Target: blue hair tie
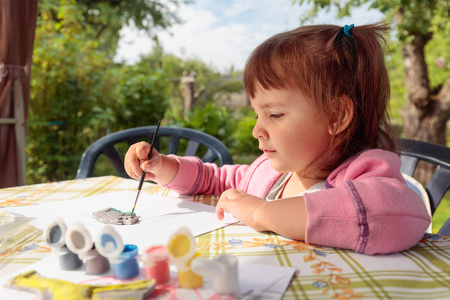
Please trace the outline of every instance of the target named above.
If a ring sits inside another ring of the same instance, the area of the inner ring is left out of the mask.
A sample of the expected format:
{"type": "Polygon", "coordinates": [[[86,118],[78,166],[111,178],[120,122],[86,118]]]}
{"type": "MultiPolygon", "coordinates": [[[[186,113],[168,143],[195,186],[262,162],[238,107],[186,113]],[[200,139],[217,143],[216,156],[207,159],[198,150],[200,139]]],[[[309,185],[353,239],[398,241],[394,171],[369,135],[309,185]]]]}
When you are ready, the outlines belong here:
{"type": "Polygon", "coordinates": [[[354,26],[354,24],[350,24],[352,25],[345,25],[343,29],[345,35],[347,36],[351,36],[351,32],[350,32],[351,30],[354,26]]]}

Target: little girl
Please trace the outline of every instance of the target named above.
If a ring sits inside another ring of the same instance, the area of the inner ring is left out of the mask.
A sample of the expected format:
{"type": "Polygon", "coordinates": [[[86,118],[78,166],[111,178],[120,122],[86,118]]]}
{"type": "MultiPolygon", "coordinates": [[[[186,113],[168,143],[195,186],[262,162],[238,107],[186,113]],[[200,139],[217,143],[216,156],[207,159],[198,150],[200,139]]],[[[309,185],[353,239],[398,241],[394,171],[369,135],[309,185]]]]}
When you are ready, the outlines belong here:
{"type": "Polygon", "coordinates": [[[217,217],[221,221],[226,211],[257,231],[272,231],[291,238],[325,246],[344,248],[367,254],[378,254],[402,251],[415,245],[421,238],[430,222],[430,218],[420,197],[408,187],[400,172],[400,160],[395,151],[388,119],[387,107],[390,94],[389,82],[381,42],[388,27],[379,23],[357,27],[326,25],[305,26],[273,36],[257,47],[248,59],[244,73],[244,85],[258,119],[252,133],[264,153],[250,165],[226,165],[222,167],[191,157],[166,156],[154,151],[150,160],[146,160],[151,146],[144,142],[132,145],[125,156],[125,169],[132,178],[140,179],[143,169],[147,171],[146,178],[185,195],[206,194],[221,195],[216,208],[217,217]]]}

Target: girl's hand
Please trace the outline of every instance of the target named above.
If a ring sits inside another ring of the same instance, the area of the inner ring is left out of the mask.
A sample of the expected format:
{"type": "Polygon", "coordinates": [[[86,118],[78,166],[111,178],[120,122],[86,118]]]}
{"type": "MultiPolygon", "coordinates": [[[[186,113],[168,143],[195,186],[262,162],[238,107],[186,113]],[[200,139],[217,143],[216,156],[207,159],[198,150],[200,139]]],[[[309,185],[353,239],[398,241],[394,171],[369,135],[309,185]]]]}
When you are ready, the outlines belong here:
{"type": "Polygon", "coordinates": [[[151,147],[148,143],[144,142],[140,142],[130,146],[125,156],[124,162],[124,166],[126,171],[129,176],[135,179],[140,180],[143,170],[146,169],[147,173],[144,180],[154,180],[156,176],[155,173],[161,168],[160,166],[162,161],[161,156],[155,149],[153,149],[152,156],[149,161],[148,156],[151,147]]]}
{"type": "Polygon", "coordinates": [[[219,199],[216,209],[216,215],[219,220],[224,219],[224,212],[229,212],[240,221],[258,231],[272,231],[282,235],[288,237],[298,240],[304,240],[306,235],[307,215],[305,202],[303,197],[299,196],[273,201],[269,201],[247,194],[241,190],[229,189],[224,192],[219,199]]]}
{"type": "Polygon", "coordinates": [[[231,213],[234,217],[242,222],[247,225],[258,231],[264,231],[267,229],[263,227],[261,218],[257,216],[259,216],[263,206],[267,203],[267,201],[258,197],[250,195],[242,191],[234,189],[228,189],[221,195],[217,204],[216,209],[216,215],[219,220],[223,220],[224,216],[224,212],[231,213]]]}
{"type": "Polygon", "coordinates": [[[125,170],[130,177],[139,180],[144,169],[146,171],[145,180],[151,180],[163,185],[168,184],[174,177],[178,169],[178,164],[176,160],[159,153],[155,148],[153,151],[149,161],[148,157],[151,147],[147,142],[140,142],[130,146],[125,156],[124,163],[125,170]]]}

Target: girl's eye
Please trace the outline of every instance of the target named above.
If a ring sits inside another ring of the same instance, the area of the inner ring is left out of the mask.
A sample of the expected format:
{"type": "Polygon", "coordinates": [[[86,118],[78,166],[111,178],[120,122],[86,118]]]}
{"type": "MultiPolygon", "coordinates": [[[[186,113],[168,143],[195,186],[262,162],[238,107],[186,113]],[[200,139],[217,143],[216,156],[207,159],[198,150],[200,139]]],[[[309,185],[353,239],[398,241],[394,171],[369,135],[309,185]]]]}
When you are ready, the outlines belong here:
{"type": "Polygon", "coordinates": [[[282,117],[284,115],[281,113],[273,113],[269,116],[272,118],[273,118],[277,119],[282,117]]]}

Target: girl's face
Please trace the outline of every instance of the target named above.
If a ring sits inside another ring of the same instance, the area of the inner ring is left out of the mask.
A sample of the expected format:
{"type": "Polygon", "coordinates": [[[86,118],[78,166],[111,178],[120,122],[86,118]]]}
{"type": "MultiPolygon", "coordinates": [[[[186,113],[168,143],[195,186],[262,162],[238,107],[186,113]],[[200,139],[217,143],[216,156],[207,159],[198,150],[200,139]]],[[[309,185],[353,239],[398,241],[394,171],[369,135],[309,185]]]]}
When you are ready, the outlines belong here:
{"type": "Polygon", "coordinates": [[[255,138],[259,140],[259,147],[269,159],[272,167],[277,171],[282,172],[295,172],[301,176],[302,171],[311,165],[311,175],[319,175],[313,171],[317,170],[319,166],[311,164],[319,158],[323,150],[328,147],[331,137],[329,133],[328,126],[325,122],[317,117],[309,101],[298,91],[284,89],[282,90],[273,89],[267,90],[259,88],[253,99],[251,99],[252,106],[257,116],[257,121],[252,133],[255,138]]]}

